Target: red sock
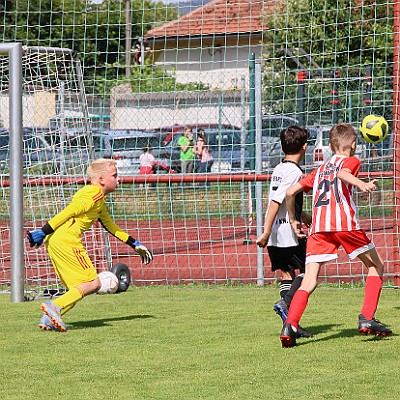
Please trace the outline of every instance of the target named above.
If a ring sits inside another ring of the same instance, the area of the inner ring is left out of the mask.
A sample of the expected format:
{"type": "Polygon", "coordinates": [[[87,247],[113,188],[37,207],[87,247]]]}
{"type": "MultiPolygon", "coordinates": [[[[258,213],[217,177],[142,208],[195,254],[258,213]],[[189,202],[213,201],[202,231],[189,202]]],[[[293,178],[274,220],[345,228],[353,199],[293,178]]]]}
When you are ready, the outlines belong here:
{"type": "Polygon", "coordinates": [[[297,329],[299,324],[300,319],[303,314],[308,302],[309,294],[306,290],[297,290],[291,302],[288,315],[286,322],[288,322],[297,329]]]}
{"type": "Polygon", "coordinates": [[[366,282],[364,290],[364,300],[361,312],[366,319],[370,320],[374,317],[377,307],[379,300],[382,287],[382,278],[378,276],[367,276],[366,282]]]}

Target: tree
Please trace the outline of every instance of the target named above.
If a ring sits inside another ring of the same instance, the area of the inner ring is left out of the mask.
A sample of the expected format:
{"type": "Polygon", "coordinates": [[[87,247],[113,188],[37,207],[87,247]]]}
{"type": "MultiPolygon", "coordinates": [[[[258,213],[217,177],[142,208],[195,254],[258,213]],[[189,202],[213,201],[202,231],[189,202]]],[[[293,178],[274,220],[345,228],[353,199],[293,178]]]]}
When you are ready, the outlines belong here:
{"type": "MultiPolygon", "coordinates": [[[[85,82],[88,89],[99,94],[107,86],[97,85],[97,82],[117,82],[123,77],[125,57],[125,0],[105,0],[100,3],[92,3],[86,0],[67,1],[63,0],[7,0],[0,8],[0,18],[3,22],[2,36],[4,41],[21,41],[24,45],[34,46],[66,47],[76,51],[81,57],[83,66],[85,82]]],[[[160,1],[156,2],[149,0],[132,0],[131,4],[132,38],[133,43],[156,25],[177,18],[177,12],[175,8],[160,1]]]]}
{"type": "MultiPolygon", "coordinates": [[[[265,80],[272,89],[266,91],[265,99],[270,110],[282,112],[298,112],[296,100],[298,86],[296,72],[301,68],[293,63],[287,56],[287,49],[303,48],[306,55],[297,51],[298,60],[304,65],[310,75],[315,76],[322,72],[325,77],[332,76],[336,70],[340,70],[342,79],[338,83],[339,92],[350,94],[354,105],[362,106],[363,98],[362,77],[366,75],[366,65],[374,65],[374,91],[383,90],[386,97],[392,94],[388,91],[387,80],[393,73],[391,62],[393,55],[393,9],[387,0],[282,0],[272,15],[265,16],[264,25],[269,28],[265,32],[265,80]],[[306,54],[320,66],[320,70],[310,63],[306,54]],[[359,95],[351,93],[359,91],[359,95]]],[[[317,118],[322,109],[330,110],[332,81],[308,81],[307,86],[307,109],[310,115],[315,111],[317,118]]]]}

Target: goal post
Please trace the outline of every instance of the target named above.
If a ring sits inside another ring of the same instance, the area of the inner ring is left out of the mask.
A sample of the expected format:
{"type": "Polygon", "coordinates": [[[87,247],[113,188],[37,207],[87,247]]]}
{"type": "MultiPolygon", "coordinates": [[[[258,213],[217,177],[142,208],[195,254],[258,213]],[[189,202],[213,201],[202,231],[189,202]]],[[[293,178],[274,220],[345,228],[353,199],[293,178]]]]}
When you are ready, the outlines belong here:
{"type": "Polygon", "coordinates": [[[10,240],[11,244],[10,251],[11,275],[11,298],[14,303],[22,302],[24,298],[24,269],[23,218],[23,142],[22,103],[22,43],[11,43],[9,44],[0,44],[0,54],[9,56],[9,97],[10,117],[9,121],[10,139],[10,203],[13,207],[13,212],[10,213],[10,240]]]}
{"type": "MultiPolygon", "coordinates": [[[[30,249],[25,240],[27,230],[39,229],[45,222],[64,208],[74,194],[86,181],[87,166],[94,157],[93,136],[80,63],[73,50],[56,47],[24,46],[19,43],[0,44],[0,152],[1,226],[2,232],[0,243],[2,250],[0,265],[0,292],[11,292],[12,303],[46,296],[48,292],[55,293],[65,290],[56,276],[43,246],[38,249],[30,249]],[[44,184],[47,179],[51,184],[44,184]]],[[[106,244],[102,227],[96,226],[83,237],[86,247],[100,269],[109,269],[111,252],[106,244]],[[95,241],[100,243],[96,248],[95,241]]]]}
{"type": "MultiPolygon", "coordinates": [[[[400,131],[399,133],[400,125],[400,56],[399,52],[400,38],[400,24],[399,20],[400,16],[400,1],[396,1],[394,4],[394,34],[393,79],[393,120],[394,164],[396,167],[400,161],[400,131]]],[[[393,214],[394,222],[394,226],[393,245],[395,250],[393,258],[394,270],[394,285],[399,288],[400,284],[400,262],[399,239],[400,230],[398,222],[400,218],[400,183],[399,168],[394,168],[393,190],[394,196],[393,214]]]]}

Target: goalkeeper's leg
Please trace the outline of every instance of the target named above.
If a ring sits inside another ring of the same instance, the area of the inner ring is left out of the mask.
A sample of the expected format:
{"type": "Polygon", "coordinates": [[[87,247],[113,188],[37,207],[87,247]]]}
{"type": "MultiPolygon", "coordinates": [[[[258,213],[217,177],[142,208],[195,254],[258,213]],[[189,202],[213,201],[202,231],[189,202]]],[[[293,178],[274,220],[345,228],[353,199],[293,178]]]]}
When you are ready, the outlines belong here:
{"type": "Polygon", "coordinates": [[[77,285],[73,287],[63,295],[54,301],[54,305],[55,303],[61,310],[61,315],[63,315],[72,308],[84,297],[97,292],[101,286],[100,281],[97,277],[95,280],[77,285]]]}
{"type": "Polygon", "coordinates": [[[49,255],[56,273],[59,278],[69,290],[65,294],[53,301],[44,303],[40,306],[46,315],[47,314],[54,324],[57,330],[66,331],[66,327],[60,316],[64,314],[68,311],[85,296],[97,292],[101,285],[99,278],[95,269],[83,246],[75,247],[66,246],[56,241],[48,241],[46,244],[49,255]]]}

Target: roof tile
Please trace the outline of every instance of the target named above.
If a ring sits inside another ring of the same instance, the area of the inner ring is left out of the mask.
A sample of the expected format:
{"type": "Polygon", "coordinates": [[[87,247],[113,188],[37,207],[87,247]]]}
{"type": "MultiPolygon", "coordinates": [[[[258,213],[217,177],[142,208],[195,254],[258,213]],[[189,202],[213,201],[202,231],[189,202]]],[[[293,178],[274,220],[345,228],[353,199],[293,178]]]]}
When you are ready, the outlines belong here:
{"type": "Polygon", "coordinates": [[[174,36],[204,35],[238,33],[255,32],[264,30],[262,14],[271,14],[279,1],[277,0],[214,0],[203,6],[175,20],[153,29],[146,33],[146,39],[152,38],[174,36]]]}

